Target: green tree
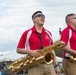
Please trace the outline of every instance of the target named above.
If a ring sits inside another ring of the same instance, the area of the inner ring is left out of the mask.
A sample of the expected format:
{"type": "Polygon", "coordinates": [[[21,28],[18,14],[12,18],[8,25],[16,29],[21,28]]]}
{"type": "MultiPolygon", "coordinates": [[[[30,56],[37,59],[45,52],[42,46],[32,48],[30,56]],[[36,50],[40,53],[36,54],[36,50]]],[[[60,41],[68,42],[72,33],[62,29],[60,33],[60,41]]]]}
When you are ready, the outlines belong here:
{"type": "Polygon", "coordinates": [[[62,50],[55,50],[56,56],[62,57],[62,50]]]}

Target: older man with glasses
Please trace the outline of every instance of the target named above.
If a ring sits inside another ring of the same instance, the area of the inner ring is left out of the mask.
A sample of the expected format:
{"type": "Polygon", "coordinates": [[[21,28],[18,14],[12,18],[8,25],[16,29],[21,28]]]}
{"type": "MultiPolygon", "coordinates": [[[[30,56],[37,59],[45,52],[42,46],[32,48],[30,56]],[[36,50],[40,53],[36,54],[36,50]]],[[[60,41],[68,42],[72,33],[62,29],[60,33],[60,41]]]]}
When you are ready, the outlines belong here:
{"type": "MultiPolygon", "coordinates": [[[[27,54],[31,56],[38,57],[40,56],[40,53],[39,55],[38,50],[43,49],[45,47],[53,44],[53,41],[51,37],[52,37],[52,36],[51,32],[47,30],[43,27],[45,20],[45,15],[40,11],[36,11],[32,16],[32,18],[34,25],[33,27],[25,31],[22,35],[18,44],[17,48],[17,52],[23,54],[27,54]],[[32,31],[29,36],[29,38],[27,41],[27,36],[30,31],[32,31]],[[27,44],[28,41],[28,46],[27,44]]],[[[28,68],[28,75],[56,75],[54,68],[52,64],[50,65],[48,65],[43,62],[39,64],[32,67],[28,68]]],[[[51,52],[54,54],[54,62],[56,69],[57,75],[60,75],[60,69],[56,59],[56,56],[54,51],[51,52]]]]}
{"type": "Polygon", "coordinates": [[[63,51],[63,65],[65,73],[65,75],[76,75],[76,15],[72,13],[70,14],[68,14],[65,18],[65,19],[67,26],[68,27],[64,28],[61,34],[61,40],[65,42],[66,44],[66,46],[62,49],[63,51]]]}

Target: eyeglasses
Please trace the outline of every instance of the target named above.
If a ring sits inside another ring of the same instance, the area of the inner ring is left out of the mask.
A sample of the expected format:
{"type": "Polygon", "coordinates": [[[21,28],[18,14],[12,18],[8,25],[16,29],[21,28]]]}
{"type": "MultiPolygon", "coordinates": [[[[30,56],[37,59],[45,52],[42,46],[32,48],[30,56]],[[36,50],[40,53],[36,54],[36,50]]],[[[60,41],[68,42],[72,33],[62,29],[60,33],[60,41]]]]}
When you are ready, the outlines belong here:
{"type": "Polygon", "coordinates": [[[41,17],[45,18],[45,15],[43,14],[40,14],[36,15],[32,18],[41,17]]]}

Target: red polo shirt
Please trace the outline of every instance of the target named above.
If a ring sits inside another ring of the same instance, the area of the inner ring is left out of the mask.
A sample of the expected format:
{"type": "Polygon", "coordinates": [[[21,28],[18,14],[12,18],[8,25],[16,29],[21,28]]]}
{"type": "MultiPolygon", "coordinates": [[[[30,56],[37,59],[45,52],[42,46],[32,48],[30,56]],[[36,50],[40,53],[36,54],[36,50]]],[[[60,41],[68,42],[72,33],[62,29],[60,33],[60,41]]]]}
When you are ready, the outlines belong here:
{"type": "Polygon", "coordinates": [[[31,50],[40,49],[42,45],[42,47],[44,47],[48,46],[52,44],[53,44],[52,38],[50,36],[52,36],[51,33],[43,28],[42,30],[41,39],[40,37],[40,33],[37,32],[35,26],[32,27],[32,28],[25,31],[22,35],[19,41],[17,48],[26,48],[25,44],[26,42],[26,38],[29,31],[32,30],[32,32],[28,41],[29,41],[29,47],[31,50]],[[49,35],[49,34],[50,34],[51,35],[49,35]]]}
{"type": "MultiPolygon", "coordinates": [[[[75,51],[76,49],[76,30],[75,30],[70,26],[67,27],[62,31],[61,36],[61,40],[66,43],[67,46],[68,42],[68,38],[70,41],[70,48],[74,49],[75,51]],[[69,37],[69,29],[73,30],[72,31],[72,34],[70,40],[69,37]]],[[[66,52],[64,52],[63,57],[65,56],[66,52]]]]}

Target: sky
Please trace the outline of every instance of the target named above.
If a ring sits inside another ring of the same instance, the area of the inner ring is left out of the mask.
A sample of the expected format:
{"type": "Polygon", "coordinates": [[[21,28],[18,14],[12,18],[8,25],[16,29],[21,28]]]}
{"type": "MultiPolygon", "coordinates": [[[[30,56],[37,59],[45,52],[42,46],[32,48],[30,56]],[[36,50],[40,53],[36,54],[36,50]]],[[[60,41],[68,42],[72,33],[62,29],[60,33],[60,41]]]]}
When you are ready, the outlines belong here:
{"type": "Polygon", "coordinates": [[[28,29],[32,27],[33,25],[33,23],[31,17],[34,12],[38,10],[42,11],[45,16],[45,22],[44,26],[47,30],[51,31],[54,42],[55,41],[59,39],[59,28],[61,28],[63,30],[66,26],[65,20],[65,16],[70,13],[76,13],[76,0],[0,0],[0,53],[6,53],[10,51],[15,51],[19,40],[23,32],[28,29]]]}

